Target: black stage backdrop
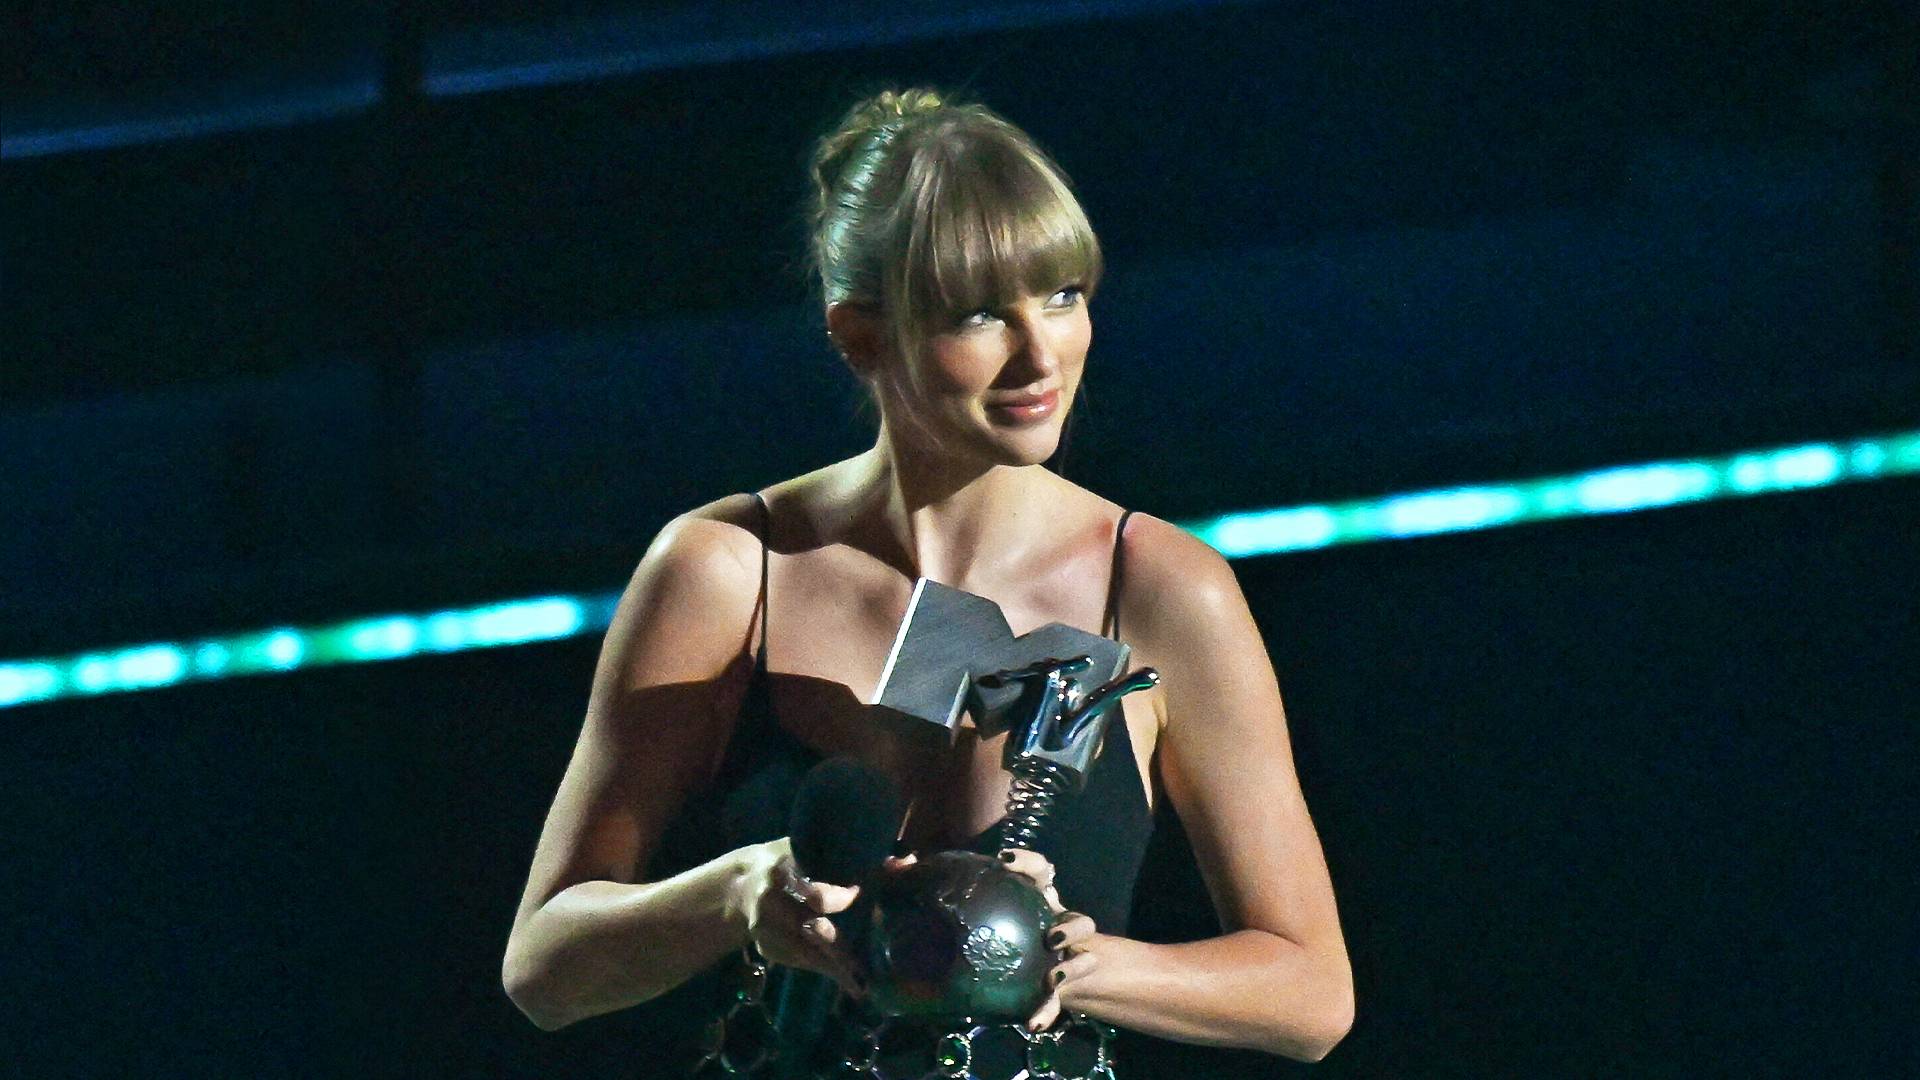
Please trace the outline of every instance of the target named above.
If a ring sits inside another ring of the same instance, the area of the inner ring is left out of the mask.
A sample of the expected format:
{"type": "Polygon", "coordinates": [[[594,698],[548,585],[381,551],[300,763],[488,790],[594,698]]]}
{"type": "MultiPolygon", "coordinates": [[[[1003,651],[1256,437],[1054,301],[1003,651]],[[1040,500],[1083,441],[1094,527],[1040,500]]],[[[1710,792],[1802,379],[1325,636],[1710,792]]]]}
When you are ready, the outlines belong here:
{"type": "MultiPolygon", "coordinates": [[[[1317,1074],[1356,1077],[1886,1075],[1912,1053],[1902,1001],[1911,987],[1912,843],[1920,661],[1911,585],[1920,578],[1913,482],[1240,563],[1238,569],[1283,678],[1302,778],[1331,862],[1358,981],[1359,1022],[1317,1074]]],[[[653,1076],[644,1016],[611,1016],[545,1035],[521,1018],[498,988],[499,957],[543,812],[570,750],[596,650],[586,641],[42,707],[14,715],[4,729],[22,873],[28,948],[13,953],[16,1045],[40,1076],[653,1076]]],[[[1175,820],[1163,815],[1134,920],[1140,937],[1173,941],[1212,933],[1215,924],[1175,820]]],[[[1138,1044],[1128,1049],[1175,1077],[1288,1075],[1304,1067],[1247,1055],[1138,1044]]]]}
{"type": "MultiPolygon", "coordinates": [[[[800,220],[807,143],[862,92],[916,81],[961,88],[1031,129],[1072,174],[1111,257],[1067,473],[1120,503],[1171,519],[1920,429],[1920,98],[1910,5],[1712,2],[1341,4],[1154,2],[893,4],[575,0],[549,4],[128,2],[35,5],[7,23],[19,62],[0,132],[0,659],[617,587],[671,514],[862,450],[868,430],[807,306],[800,220]]],[[[1359,985],[1357,1026],[1315,1074],[1353,1077],[1858,1076],[1920,1073],[1912,1040],[1920,479],[1237,562],[1281,677],[1303,780],[1330,859],[1359,985]]],[[[577,731],[598,640],[594,638],[0,710],[7,913],[0,1071],[30,1077],[655,1077],[659,1026],[691,1021],[673,1003],[540,1034],[499,990],[498,963],[535,837],[577,731]]],[[[1163,815],[1134,920],[1140,935],[1178,941],[1215,930],[1176,819],[1163,815]]],[[[1304,1065],[1135,1042],[1129,1060],[1172,1078],[1290,1075],[1304,1065]]]]}

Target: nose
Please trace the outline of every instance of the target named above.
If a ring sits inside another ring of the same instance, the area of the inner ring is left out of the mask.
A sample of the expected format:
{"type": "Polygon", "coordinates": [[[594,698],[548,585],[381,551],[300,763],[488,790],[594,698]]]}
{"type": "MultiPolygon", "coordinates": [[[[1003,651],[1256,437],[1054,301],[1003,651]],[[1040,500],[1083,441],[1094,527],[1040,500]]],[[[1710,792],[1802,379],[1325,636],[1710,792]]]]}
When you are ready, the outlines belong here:
{"type": "Polygon", "coordinates": [[[1058,337],[1063,331],[1042,317],[1028,315],[1016,321],[1016,340],[1009,366],[1015,372],[1026,377],[1025,382],[1041,381],[1055,374],[1059,369],[1061,352],[1058,337]]]}

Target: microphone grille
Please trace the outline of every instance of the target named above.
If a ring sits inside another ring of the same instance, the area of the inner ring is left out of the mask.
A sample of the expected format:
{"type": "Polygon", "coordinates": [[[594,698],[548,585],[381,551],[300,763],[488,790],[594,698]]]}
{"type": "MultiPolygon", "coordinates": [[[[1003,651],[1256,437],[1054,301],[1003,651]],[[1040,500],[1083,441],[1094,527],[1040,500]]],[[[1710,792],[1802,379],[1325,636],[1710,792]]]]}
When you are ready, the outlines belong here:
{"type": "Polygon", "coordinates": [[[904,813],[898,785],[884,773],[849,756],[826,759],[808,772],[796,793],[789,830],[796,867],[807,878],[835,884],[853,885],[879,866],[891,852],[904,813]]]}

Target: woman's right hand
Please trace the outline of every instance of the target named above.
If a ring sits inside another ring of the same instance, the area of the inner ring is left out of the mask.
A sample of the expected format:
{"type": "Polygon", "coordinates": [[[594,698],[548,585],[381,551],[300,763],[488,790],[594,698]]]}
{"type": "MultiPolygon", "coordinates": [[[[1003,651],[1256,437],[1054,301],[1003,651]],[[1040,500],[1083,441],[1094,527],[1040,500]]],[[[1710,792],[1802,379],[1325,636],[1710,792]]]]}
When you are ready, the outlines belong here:
{"type": "Polygon", "coordinates": [[[833,979],[850,996],[863,994],[858,964],[838,939],[837,929],[828,916],[847,910],[859,896],[859,887],[808,881],[796,869],[787,836],[751,847],[747,872],[739,882],[735,900],[736,908],[743,916],[749,940],[770,963],[817,972],[833,979]]]}

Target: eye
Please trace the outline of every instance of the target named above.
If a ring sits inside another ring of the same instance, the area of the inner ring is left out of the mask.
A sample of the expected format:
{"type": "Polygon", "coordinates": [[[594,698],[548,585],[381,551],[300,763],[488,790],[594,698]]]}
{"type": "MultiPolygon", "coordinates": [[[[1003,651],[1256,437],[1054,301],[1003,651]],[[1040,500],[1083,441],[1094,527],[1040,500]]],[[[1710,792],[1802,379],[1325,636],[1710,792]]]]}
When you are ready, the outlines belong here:
{"type": "Polygon", "coordinates": [[[980,309],[964,315],[956,321],[956,325],[962,328],[971,328],[984,326],[994,321],[998,320],[999,316],[994,311],[987,309],[980,309]]]}
{"type": "Polygon", "coordinates": [[[1048,300],[1048,307],[1065,308],[1070,308],[1078,305],[1084,298],[1084,287],[1079,285],[1069,285],[1055,292],[1048,300]]]}

